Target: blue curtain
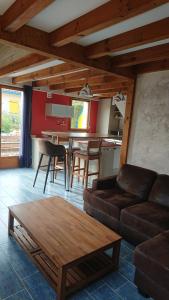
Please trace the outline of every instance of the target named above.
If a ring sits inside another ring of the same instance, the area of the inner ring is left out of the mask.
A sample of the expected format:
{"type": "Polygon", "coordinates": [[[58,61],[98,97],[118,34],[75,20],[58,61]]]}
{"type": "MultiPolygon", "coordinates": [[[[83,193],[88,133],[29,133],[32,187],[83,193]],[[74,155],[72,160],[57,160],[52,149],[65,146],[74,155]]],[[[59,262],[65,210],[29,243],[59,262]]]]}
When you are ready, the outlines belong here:
{"type": "Polygon", "coordinates": [[[22,132],[22,137],[20,159],[20,167],[24,167],[28,168],[31,166],[32,162],[32,153],[31,134],[31,126],[32,106],[32,87],[30,86],[24,86],[23,91],[23,113],[22,132]]]}

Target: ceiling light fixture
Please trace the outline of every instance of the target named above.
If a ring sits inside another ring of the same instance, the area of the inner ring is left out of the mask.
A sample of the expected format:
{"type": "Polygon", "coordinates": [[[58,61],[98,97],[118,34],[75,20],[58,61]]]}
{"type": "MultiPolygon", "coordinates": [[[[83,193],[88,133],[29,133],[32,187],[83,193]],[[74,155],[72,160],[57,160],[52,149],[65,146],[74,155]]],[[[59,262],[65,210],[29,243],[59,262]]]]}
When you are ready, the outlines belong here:
{"type": "Polygon", "coordinates": [[[125,101],[126,100],[126,96],[121,92],[123,91],[119,91],[115,96],[113,96],[112,100],[112,104],[117,104],[114,102],[118,102],[125,101]]]}
{"type": "Polygon", "coordinates": [[[93,97],[93,94],[91,88],[87,82],[80,91],[79,94],[79,96],[89,97],[93,97]]]}

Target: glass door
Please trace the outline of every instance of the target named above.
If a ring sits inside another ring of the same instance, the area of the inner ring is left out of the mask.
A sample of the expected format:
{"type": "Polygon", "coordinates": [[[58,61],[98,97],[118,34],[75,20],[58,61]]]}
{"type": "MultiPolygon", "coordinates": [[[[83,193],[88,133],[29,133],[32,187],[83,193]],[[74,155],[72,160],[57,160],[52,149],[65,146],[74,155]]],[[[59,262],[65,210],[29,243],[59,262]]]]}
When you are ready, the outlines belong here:
{"type": "Polygon", "coordinates": [[[1,129],[0,152],[0,167],[17,167],[19,162],[19,157],[21,142],[22,115],[23,97],[23,92],[19,90],[15,90],[3,88],[1,90],[1,129]]]}

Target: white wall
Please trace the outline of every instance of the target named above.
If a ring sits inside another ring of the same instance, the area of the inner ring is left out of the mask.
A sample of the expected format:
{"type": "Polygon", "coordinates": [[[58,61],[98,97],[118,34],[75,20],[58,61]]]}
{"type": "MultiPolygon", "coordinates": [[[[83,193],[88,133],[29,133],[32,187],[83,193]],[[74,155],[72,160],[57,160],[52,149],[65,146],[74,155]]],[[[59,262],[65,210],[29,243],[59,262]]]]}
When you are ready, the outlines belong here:
{"type": "Polygon", "coordinates": [[[162,71],[164,72],[159,72],[140,75],[137,80],[135,100],[132,123],[129,147],[128,158],[128,163],[133,164],[152,169],[160,173],[169,174],[169,71],[162,71]]]}
{"type": "Polygon", "coordinates": [[[104,99],[99,102],[98,112],[97,119],[97,125],[96,130],[98,133],[107,134],[108,134],[109,126],[110,113],[111,105],[111,99],[104,99]]]}

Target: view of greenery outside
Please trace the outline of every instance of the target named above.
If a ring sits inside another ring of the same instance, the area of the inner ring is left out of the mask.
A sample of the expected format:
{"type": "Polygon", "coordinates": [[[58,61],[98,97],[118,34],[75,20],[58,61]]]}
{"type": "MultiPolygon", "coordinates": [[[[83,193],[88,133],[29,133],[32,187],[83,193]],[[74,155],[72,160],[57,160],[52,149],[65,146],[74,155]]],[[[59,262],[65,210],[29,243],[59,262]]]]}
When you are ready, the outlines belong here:
{"type": "Polygon", "coordinates": [[[20,115],[12,115],[7,113],[3,113],[2,116],[2,121],[1,132],[4,133],[10,133],[14,131],[14,130],[18,130],[17,131],[21,128],[20,127],[21,120],[20,115]]]}
{"type": "Polygon", "coordinates": [[[23,93],[20,91],[2,88],[1,92],[2,94],[2,101],[1,105],[2,109],[1,114],[1,140],[0,138],[1,145],[1,149],[0,156],[18,156],[20,151],[21,135],[21,126],[22,104],[22,97],[23,93]]]}
{"type": "Polygon", "coordinates": [[[74,129],[85,129],[87,128],[88,112],[88,102],[84,101],[76,100],[72,100],[72,104],[74,111],[74,115],[71,119],[71,128],[74,129]]]}

